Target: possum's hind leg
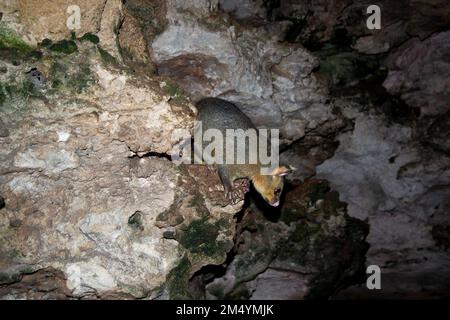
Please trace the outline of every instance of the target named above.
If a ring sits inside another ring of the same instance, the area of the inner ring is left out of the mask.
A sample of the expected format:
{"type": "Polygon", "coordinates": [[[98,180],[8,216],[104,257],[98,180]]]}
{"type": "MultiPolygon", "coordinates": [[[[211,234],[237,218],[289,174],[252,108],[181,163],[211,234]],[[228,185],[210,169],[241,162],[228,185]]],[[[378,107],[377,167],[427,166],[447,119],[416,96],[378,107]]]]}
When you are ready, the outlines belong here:
{"type": "Polygon", "coordinates": [[[235,204],[240,201],[243,197],[242,196],[242,192],[240,192],[240,190],[233,187],[233,181],[232,183],[230,176],[229,178],[228,170],[223,166],[218,166],[218,170],[219,176],[224,187],[226,200],[230,200],[231,204],[235,204]]]}

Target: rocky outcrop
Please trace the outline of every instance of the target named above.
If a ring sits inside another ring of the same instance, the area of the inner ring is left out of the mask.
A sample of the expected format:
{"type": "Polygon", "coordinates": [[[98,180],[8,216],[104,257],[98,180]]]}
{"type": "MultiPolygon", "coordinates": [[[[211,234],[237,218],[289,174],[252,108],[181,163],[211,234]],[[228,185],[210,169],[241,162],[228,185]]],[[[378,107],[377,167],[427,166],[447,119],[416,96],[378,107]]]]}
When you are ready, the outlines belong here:
{"type": "Polygon", "coordinates": [[[0,3],[0,290],[0,298],[132,299],[241,298],[404,297],[448,297],[449,241],[449,118],[448,99],[449,1],[310,1],[160,0],[46,1],[42,2],[7,0],[0,3]],[[281,129],[281,161],[298,168],[288,179],[290,183],[281,210],[269,210],[253,196],[242,212],[243,201],[233,206],[226,203],[217,174],[202,166],[175,165],[170,156],[188,142],[195,111],[190,102],[205,96],[218,96],[234,102],[260,127],[281,129]],[[339,289],[362,280],[368,241],[367,263],[381,266],[383,297],[361,285],[335,295],[339,289]],[[369,30],[365,23],[367,6],[375,4],[381,8],[381,30],[369,30]],[[79,6],[81,13],[80,29],[67,27],[68,5],[79,6]],[[338,190],[344,205],[324,181],[308,180],[315,176],[329,180],[332,190],[338,190]]]}
{"type": "Polygon", "coordinates": [[[226,204],[217,174],[200,180],[209,171],[203,167],[186,170],[168,160],[183,136],[178,133],[191,131],[195,110],[190,104],[173,99],[161,89],[158,81],[134,76],[103,49],[90,41],[56,42],[61,52],[55,52],[55,47],[39,48],[40,56],[17,61],[16,65],[1,60],[1,113],[2,124],[0,194],[4,202],[0,213],[0,267],[3,298],[37,297],[34,293],[22,291],[26,283],[34,283],[41,272],[51,267],[52,286],[60,288],[47,297],[148,297],[176,297],[178,292],[174,287],[179,286],[204,265],[222,263],[231,247],[234,233],[233,213],[238,212],[243,202],[231,207],[226,204]],[[182,273],[175,271],[184,262],[182,273]],[[66,51],[68,44],[77,50],[66,51]],[[197,238],[197,232],[204,233],[202,237],[197,238]],[[34,74],[27,73],[32,66],[34,74]]]}
{"type": "Polygon", "coordinates": [[[326,82],[312,71],[318,66],[318,60],[302,47],[297,45],[286,45],[278,42],[279,36],[271,34],[263,28],[244,28],[234,24],[226,14],[210,10],[207,1],[193,2],[171,0],[167,2],[167,28],[150,43],[153,58],[160,74],[169,76],[196,100],[205,96],[218,96],[235,102],[258,126],[281,127],[281,133],[286,142],[291,142],[305,135],[305,131],[316,129],[323,123],[335,119],[326,105],[327,95],[326,82]]]}
{"type": "Polygon", "coordinates": [[[383,84],[386,89],[393,95],[399,95],[410,107],[419,109],[422,115],[436,115],[446,113],[449,109],[448,96],[450,92],[450,82],[449,78],[450,70],[450,64],[448,60],[448,55],[450,51],[450,31],[435,34],[428,38],[422,41],[418,38],[413,38],[405,43],[391,54],[389,56],[386,62],[389,72],[387,77],[383,84]]]}
{"type": "Polygon", "coordinates": [[[14,26],[19,30],[30,44],[35,45],[45,39],[49,39],[57,41],[73,37],[78,37],[88,33],[98,34],[102,46],[110,52],[115,58],[120,60],[121,58],[117,44],[117,31],[122,19],[122,0],[103,0],[99,1],[87,0],[79,0],[71,1],[67,0],[53,1],[43,1],[39,2],[31,1],[17,1],[13,0],[0,4],[0,11],[6,14],[4,19],[8,22],[10,27],[14,26]]]}
{"type": "MultiPolygon", "coordinates": [[[[436,282],[437,275],[442,275],[449,266],[449,260],[444,248],[438,245],[434,231],[437,226],[448,224],[449,195],[450,161],[441,151],[417,139],[421,133],[405,125],[396,124],[386,125],[386,119],[378,115],[369,115],[349,109],[344,113],[355,121],[354,130],[338,136],[339,145],[334,156],[317,167],[317,176],[330,181],[332,188],[340,191],[342,199],[348,203],[348,211],[350,215],[362,219],[368,219],[371,229],[367,239],[371,246],[368,255],[368,263],[379,265],[387,276],[383,281],[386,297],[398,297],[398,292],[417,292],[424,291],[441,295],[447,292],[449,279],[445,277],[436,282]]],[[[368,294],[364,288],[360,288],[360,294],[368,294]]]]}
{"type": "Polygon", "coordinates": [[[365,271],[365,255],[368,245],[364,240],[368,231],[368,226],[361,221],[347,216],[344,202],[339,201],[337,192],[330,192],[326,181],[308,180],[287,192],[281,210],[261,210],[255,206],[246,211],[239,226],[233,258],[222,277],[216,278],[206,286],[207,297],[218,299],[288,299],[327,298],[343,287],[364,277],[365,271]]]}

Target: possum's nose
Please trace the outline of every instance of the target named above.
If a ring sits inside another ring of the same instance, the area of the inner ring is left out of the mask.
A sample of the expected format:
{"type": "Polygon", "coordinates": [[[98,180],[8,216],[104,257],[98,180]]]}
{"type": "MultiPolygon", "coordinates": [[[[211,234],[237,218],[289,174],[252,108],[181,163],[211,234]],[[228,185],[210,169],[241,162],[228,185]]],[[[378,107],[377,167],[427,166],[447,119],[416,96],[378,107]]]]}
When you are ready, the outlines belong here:
{"type": "Polygon", "coordinates": [[[277,207],[279,205],[280,201],[278,200],[274,201],[276,202],[270,202],[269,204],[274,207],[277,207]]]}

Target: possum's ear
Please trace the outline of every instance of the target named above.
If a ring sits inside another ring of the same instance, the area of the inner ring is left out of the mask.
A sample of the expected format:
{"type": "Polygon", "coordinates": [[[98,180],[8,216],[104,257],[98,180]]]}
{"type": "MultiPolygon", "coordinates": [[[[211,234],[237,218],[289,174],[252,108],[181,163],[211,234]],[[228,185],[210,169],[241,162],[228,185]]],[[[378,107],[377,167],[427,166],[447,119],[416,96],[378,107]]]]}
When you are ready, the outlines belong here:
{"type": "Polygon", "coordinates": [[[290,166],[286,166],[282,165],[276,168],[272,171],[272,175],[277,176],[284,176],[293,171],[297,169],[295,168],[290,166]]]}

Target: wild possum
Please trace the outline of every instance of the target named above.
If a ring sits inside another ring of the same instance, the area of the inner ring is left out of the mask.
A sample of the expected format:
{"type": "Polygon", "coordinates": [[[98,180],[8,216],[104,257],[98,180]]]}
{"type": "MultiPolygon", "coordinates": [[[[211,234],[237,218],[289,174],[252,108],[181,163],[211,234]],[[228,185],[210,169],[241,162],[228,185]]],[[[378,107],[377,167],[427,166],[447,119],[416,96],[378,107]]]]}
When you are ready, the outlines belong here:
{"type": "MultiPolygon", "coordinates": [[[[267,203],[275,207],[279,205],[280,199],[284,184],[284,176],[293,170],[294,168],[282,165],[275,168],[270,175],[261,175],[261,165],[258,159],[257,164],[216,164],[217,170],[224,188],[226,197],[235,204],[243,194],[234,186],[235,180],[245,179],[245,193],[249,190],[248,180],[252,181],[254,187],[267,203]]],[[[216,129],[220,131],[225,138],[227,129],[243,129],[244,131],[251,128],[256,129],[251,120],[232,103],[222,99],[216,98],[205,98],[196,103],[198,111],[197,120],[202,122],[202,129],[204,133],[208,129],[216,129]]],[[[248,144],[246,144],[246,152],[248,152],[248,144]]]]}

